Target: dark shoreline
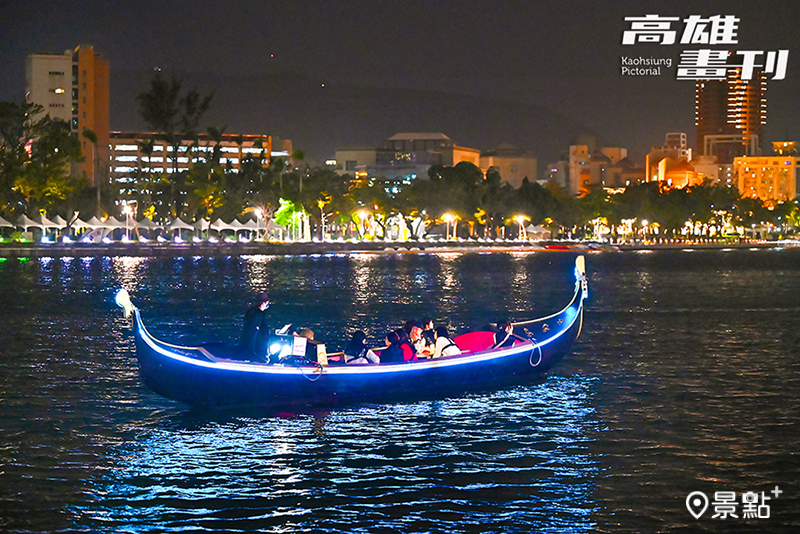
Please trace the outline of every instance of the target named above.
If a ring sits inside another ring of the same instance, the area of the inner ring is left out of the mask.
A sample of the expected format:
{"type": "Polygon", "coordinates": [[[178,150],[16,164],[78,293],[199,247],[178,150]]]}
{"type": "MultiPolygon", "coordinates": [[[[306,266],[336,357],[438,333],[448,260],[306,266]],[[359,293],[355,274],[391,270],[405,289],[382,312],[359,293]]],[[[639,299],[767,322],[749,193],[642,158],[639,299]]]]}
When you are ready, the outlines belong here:
{"type": "Polygon", "coordinates": [[[12,243],[0,245],[0,258],[81,257],[123,256],[142,257],[240,256],[245,255],[308,255],[362,253],[415,253],[436,251],[469,252],[533,252],[570,251],[574,252],[696,249],[697,250],[770,248],[800,246],[800,242],[749,242],[731,243],[719,242],[697,243],[642,243],[610,245],[550,242],[541,244],[517,242],[486,242],[470,241],[460,242],[410,241],[401,243],[397,242],[314,242],[292,243],[193,243],[189,244],[161,243],[152,244],[130,243],[88,244],[56,244],[12,243]]]}

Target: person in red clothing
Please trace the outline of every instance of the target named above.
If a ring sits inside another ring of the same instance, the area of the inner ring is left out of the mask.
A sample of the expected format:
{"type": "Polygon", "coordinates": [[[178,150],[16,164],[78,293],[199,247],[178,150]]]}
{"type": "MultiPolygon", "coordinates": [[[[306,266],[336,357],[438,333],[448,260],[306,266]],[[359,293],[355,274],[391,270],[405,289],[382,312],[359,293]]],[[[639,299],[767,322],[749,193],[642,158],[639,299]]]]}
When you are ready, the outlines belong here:
{"type": "Polygon", "coordinates": [[[409,336],[405,329],[401,328],[395,331],[399,339],[399,345],[403,353],[403,361],[412,361],[417,359],[415,350],[411,343],[409,336]]]}

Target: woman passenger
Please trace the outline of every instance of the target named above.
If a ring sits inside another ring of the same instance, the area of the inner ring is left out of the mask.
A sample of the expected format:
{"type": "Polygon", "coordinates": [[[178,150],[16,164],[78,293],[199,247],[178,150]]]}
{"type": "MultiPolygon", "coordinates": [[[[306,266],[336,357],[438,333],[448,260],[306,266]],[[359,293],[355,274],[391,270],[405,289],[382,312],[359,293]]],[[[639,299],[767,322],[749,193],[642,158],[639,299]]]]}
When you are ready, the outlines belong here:
{"type": "Polygon", "coordinates": [[[382,351],[380,357],[380,361],[383,363],[402,363],[404,360],[404,356],[399,335],[394,331],[387,333],[386,338],[387,348],[382,351]]]}
{"type": "Polygon", "coordinates": [[[407,362],[412,361],[417,359],[416,351],[410,339],[408,334],[405,329],[401,328],[395,331],[399,339],[399,346],[402,351],[403,355],[403,361],[407,362]]]}
{"type": "Polygon", "coordinates": [[[462,354],[460,348],[456,345],[455,341],[450,338],[446,327],[440,325],[435,331],[436,341],[433,356],[433,358],[438,358],[444,356],[453,356],[462,354]]]}
{"type": "Polygon", "coordinates": [[[346,364],[357,364],[380,363],[380,359],[366,344],[366,336],[364,332],[360,330],[354,333],[349,344],[344,351],[344,360],[346,364]]]}

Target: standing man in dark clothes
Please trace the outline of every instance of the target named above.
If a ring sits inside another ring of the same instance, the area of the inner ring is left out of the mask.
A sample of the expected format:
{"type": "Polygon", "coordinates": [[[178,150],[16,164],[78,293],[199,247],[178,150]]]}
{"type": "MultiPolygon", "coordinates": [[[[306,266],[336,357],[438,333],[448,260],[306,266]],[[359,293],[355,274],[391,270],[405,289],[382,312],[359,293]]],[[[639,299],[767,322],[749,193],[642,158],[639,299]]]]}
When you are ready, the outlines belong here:
{"type": "Polygon", "coordinates": [[[247,310],[244,320],[244,325],[240,341],[240,345],[245,352],[247,358],[259,361],[266,361],[266,352],[269,335],[269,326],[266,311],[270,305],[270,301],[267,293],[262,293],[258,295],[256,303],[247,310]]]}

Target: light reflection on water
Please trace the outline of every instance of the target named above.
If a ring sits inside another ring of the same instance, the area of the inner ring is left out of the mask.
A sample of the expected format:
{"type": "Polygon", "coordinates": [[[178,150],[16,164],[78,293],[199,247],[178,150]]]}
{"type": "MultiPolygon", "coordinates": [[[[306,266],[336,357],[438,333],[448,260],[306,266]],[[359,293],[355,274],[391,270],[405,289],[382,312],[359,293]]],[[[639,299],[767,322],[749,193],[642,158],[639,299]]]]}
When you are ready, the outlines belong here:
{"type": "Polygon", "coordinates": [[[487,254],[448,253],[337,255],[311,257],[127,258],[25,258],[0,261],[0,431],[0,531],[19,533],[67,531],[118,532],[221,530],[376,532],[379,524],[397,532],[704,532],[759,531],[795,533],[800,530],[800,464],[797,459],[800,424],[800,248],[779,250],[624,253],[589,253],[590,295],[583,332],[573,351],[544,382],[493,393],[435,402],[357,407],[316,414],[196,413],[147,391],[138,379],[130,332],[112,300],[115,288],[130,287],[152,333],[178,343],[237,339],[248,300],[266,288],[273,298],[273,322],[312,326],[333,351],[341,348],[354,328],[364,329],[373,341],[406,319],[428,315],[457,332],[503,317],[522,318],[553,313],[572,292],[574,255],[565,253],[487,254]],[[684,501],[690,491],[770,491],[776,484],[787,492],[773,504],[770,523],[750,524],[691,518],[684,501]]]}
{"type": "Polygon", "coordinates": [[[603,430],[591,402],[596,379],[574,376],[551,378],[538,385],[479,396],[404,405],[366,406],[332,412],[279,417],[232,415],[228,418],[189,414],[169,419],[143,422],[137,441],[117,448],[111,472],[91,491],[96,501],[84,509],[81,526],[126,525],[127,532],[143,532],[166,521],[170,528],[255,529],[271,532],[287,529],[309,532],[365,532],[377,530],[471,532],[479,524],[482,532],[589,532],[595,527],[590,515],[598,508],[592,490],[602,472],[600,459],[590,452],[591,435],[603,430]]]}

